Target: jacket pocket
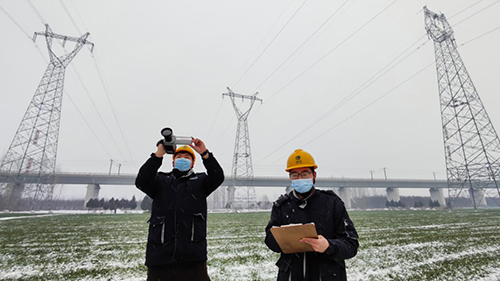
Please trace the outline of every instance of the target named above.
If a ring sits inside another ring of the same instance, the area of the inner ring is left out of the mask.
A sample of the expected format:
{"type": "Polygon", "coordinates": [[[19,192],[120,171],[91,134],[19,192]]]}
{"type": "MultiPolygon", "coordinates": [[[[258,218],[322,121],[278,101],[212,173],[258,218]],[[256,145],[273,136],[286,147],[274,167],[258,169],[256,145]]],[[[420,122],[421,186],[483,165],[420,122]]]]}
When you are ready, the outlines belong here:
{"type": "Polygon", "coordinates": [[[289,281],[291,277],[291,268],[290,268],[292,260],[290,256],[288,255],[281,255],[279,259],[276,263],[276,266],[279,268],[277,281],[289,281]]]}
{"type": "Polygon", "coordinates": [[[192,215],[191,234],[191,238],[190,236],[191,241],[202,241],[206,239],[206,220],[205,216],[201,213],[196,213],[192,215]]]}
{"type": "Polygon", "coordinates": [[[320,264],[319,268],[320,272],[320,276],[322,281],[331,281],[342,280],[346,280],[345,274],[345,270],[343,266],[337,263],[330,263],[328,264],[320,264]]]}
{"type": "Polygon", "coordinates": [[[148,241],[153,242],[159,244],[164,244],[165,242],[165,217],[163,216],[154,216],[156,217],[151,217],[149,221],[149,230],[148,241]]]}

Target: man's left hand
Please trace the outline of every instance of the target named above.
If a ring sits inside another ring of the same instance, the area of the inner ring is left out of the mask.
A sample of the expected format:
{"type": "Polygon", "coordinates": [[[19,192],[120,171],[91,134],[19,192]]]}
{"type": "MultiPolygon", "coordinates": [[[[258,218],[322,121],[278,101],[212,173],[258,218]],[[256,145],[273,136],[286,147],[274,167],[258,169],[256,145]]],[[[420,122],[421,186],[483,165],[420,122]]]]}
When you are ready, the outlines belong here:
{"type": "Polygon", "coordinates": [[[320,253],[324,253],[328,248],[329,247],[329,243],[324,236],[320,235],[318,235],[318,238],[302,238],[300,241],[308,244],[312,246],[313,250],[320,253]]]}
{"type": "MultiPolygon", "coordinates": [[[[200,154],[206,151],[207,149],[203,141],[197,138],[192,137],[192,142],[188,145],[192,148],[199,154],[200,154]]],[[[208,157],[208,155],[204,155],[207,157],[208,157]]]]}

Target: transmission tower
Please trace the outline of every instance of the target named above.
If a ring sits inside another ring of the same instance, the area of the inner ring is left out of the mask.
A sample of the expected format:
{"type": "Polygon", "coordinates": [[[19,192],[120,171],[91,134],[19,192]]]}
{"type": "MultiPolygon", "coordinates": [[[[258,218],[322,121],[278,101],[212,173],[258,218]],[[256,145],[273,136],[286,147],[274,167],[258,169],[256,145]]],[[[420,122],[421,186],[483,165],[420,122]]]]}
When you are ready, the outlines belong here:
{"type": "Polygon", "coordinates": [[[424,7],[426,31],[429,37],[434,41],[434,45],[438,85],[440,99],[443,134],[450,204],[453,205],[459,196],[467,191],[475,208],[486,206],[486,197],[491,197],[495,201],[500,199],[500,191],[498,179],[499,174],[500,142],[497,134],[490,120],[473,83],[458,52],[452,29],[444,14],[437,14],[424,7]]]}
{"type": "Polygon", "coordinates": [[[78,38],[61,35],[53,33],[48,24],[44,32],[36,32],[33,38],[35,42],[37,35],[45,36],[50,60],[46,70],[33,97],[4,158],[1,163],[0,170],[17,174],[16,180],[11,183],[1,185],[1,196],[0,209],[18,209],[21,197],[28,198],[31,209],[37,208],[36,204],[41,200],[52,198],[53,190],[53,176],[55,169],[62,101],[65,72],[66,68],[72,60],[85,44],[90,44],[92,52],[94,44],[86,40],[90,33],[85,34],[78,38]],[[58,56],[54,53],[52,47],[53,39],[62,40],[62,46],[68,41],[77,43],[70,53],[58,56]],[[24,184],[22,178],[27,173],[37,175],[38,179],[36,184],[24,184]]]}
{"type": "Polygon", "coordinates": [[[238,94],[234,93],[228,86],[228,93],[224,93],[221,95],[230,97],[238,120],[235,143],[232,170],[232,185],[228,187],[228,200],[225,208],[233,208],[235,201],[239,203],[246,202],[246,207],[250,208],[251,202],[255,202],[256,197],[255,193],[255,189],[253,186],[241,187],[235,197],[235,182],[237,178],[253,178],[253,170],[251,156],[250,140],[248,126],[248,116],[256,100],[262,102],[262,99],[257,98],[257,93],[251,96],[238,94]],[[244,112],[239,109],[234,98],[241,98],[243,102],[246,98],[250,100],[250,107],[244,112]]]}

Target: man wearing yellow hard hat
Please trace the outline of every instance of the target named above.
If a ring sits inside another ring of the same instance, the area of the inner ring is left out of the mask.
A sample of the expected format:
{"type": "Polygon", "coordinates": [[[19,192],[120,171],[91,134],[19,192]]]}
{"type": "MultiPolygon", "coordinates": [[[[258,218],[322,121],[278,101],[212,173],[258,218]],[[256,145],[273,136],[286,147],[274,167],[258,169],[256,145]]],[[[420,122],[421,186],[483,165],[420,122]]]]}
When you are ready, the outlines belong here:
{"type": "Polygon", "coordinates": [[[320,280],[324,281],[331,280],[347,280],[344,260],[356,256],[359,245],[357,233],[341,199],[331,190],[325,191],[314,188],[317,166],[312,155],[301,149],[297,149],[288,158],[286,170],[289,174],[291,182],[292,191],[281,196],[273,205],[271,218],[266,228],[266,234],[265,243],[272,251],[282,253],[276,265],[279,267],[277,281],[320,280]],[[270,230],[274,226],[280,226],[292,224],[304,224],[307,223],[314,223],[319,238],[303,238],[298,241],[311,245],[313,252],[307,252],[287,254],[283,253],[270,230]]]}
{"type": "Polygon", "coordinates": [[[148,280],[210,281],[206,266],[207,256],[207,242],[206,238],[207,230],[207,197],[221,185],[224,180],[223,170],[213,155],[207,149],[203,141],[192,137],[191,144],[178,147],[173,154],[172,171],[167,173],[158,172],[166,151],[163,143],[158,142],[157,149],[140,169],[136,181],[136,186],[153,199],[146,253],[146,264],[148,268],[148,280]],[[207,173],[195,173],[193,169],[196,159],[195,150],[200,156],[207,173]]]}

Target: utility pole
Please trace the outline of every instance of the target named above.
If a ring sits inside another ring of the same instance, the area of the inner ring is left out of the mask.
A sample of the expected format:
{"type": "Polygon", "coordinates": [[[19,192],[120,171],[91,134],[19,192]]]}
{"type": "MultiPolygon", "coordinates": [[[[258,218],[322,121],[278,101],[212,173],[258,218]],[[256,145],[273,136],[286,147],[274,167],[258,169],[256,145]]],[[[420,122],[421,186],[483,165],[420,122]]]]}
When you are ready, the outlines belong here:
{"type": "Polygon", "coordinates": [[[374,171],[372,170],[370,170],[371,178],[372,181],[374,179],[374,175],[373,177],[374,174],[374,171]]]}
{"type": "Polygon", "coordinates": [[[486,206],[486,196],[496,199],[500,199],[500,184],[497,178],[500,173],[500,140],[458,51],[453,31],[444,14],[437,14],[424,7],[425,23],[425,28],[429,37],[434,41],[434,47],[438,86],[441,110],[442,125],[449,195],[451,207],[463,191],[468,189],[474,208],[486,206]]]}
{"type": "Polygon", "coordinates": [[[0,209],[9,209],[14,210],[19,209],[21,197],[28,198],[31,209],[36,209],[39,201],[52,198],[54,185],[53,178],[55,171],[58,142],[61,113],[64,82],[66,68],[84,45],[89,44],[92,52],[94,44],[86,40],[90,33],[86,33],[80,37],[72,37],[53,33],[49,26],[45,24],[46,32],[35,32],[33,42],[38,35],[45,37],[47,45],[50,61],[9,148],[0,166],[0,170],[17,174],[17,178],[14,182],[0,185],[0,192],[3,198],[0,204],[0,209]],[[59,56],[52,51],[52,39],[62,40],[63,47],[68,41],[76,43],[72,52],[59,56]],[[25,184],[22,179],[23,174],[37,174],[37,183],[31,184],[25,184]]]}
{"type": "MultiPolygon", "coordinates": [[[[253,178],[253,170],[251,156],[250,140],[248,126],[248,116],[256,100],[262,102],[262,99],[258,98],[257,97],[258,92],[251,96],[247,95],[236,94],[227,86],[228,93],[223,93],[221,97],[229,96],[236,114],[238,122],[237,126],[234,150],[232,172],[233,181],[232,185],[228,187],[228,200],[225,208],[234,208],[235,192],[235,184],[236,178],[253,178]],[[236,104],[235,99],[238,98],[250,100],[250,106],[245,112],[241,111],[236,104]]],[[[250,208],[250,202],[255,202],[256,197],[255,192],[255,188],[250,186],[240,188],[243,193],[242,197],[237,195],[237,199],[241,199],[245,200],[247,204],[247,208],[250,208]]]]}
{"type": "Polygon", "coordinates": [[[110,162],[109,173],[107,174],[111,175],[111,174],[113,163],[114,162],[113,159],[110,159],[110,162]]]}
{"type": "Polygon", "coordinates": [[[383,169],[385,178],[385,180],[387,180],[387,176],[386,169],[388,168],[384,167],[383,169]]]}

